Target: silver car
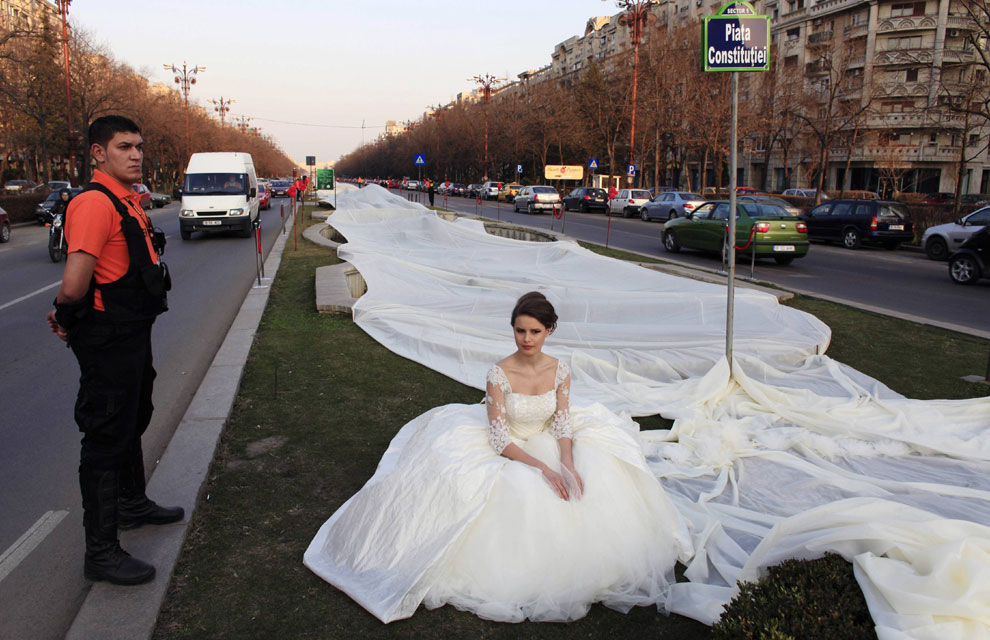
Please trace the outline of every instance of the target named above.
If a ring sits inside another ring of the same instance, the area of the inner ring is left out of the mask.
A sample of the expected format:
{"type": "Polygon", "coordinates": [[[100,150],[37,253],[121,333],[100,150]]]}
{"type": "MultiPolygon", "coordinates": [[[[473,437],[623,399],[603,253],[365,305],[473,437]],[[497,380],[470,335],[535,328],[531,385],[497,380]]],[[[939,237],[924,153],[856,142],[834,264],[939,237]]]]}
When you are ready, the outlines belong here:
{"type": "Polygon", "coordinates": [[[977,210],[953,222],[927,228],[922,236],[921,244],[929,258],[933,260],[943,261],[961,246],[964,241],[977,231],[990,224],[990,206],[977,210]]]}
{"type": "Polygon", "coordinates": [[[513,202],[515,213],[521,210],[525,210],[534,215],[537,211],[550,209],[551,211],[560,205],[560,195],[553,186],[539,185],[537,186],[525,186],[520,189],[513,202]]]}
{"type": "MultiPolygon", "coordinates": [[[[782,195],[797,196],[802,197],[815,198],[816,194],[816,189],[796,189],[795,188],[784,190],[782,195]]],[[[825,193],[821,193],[821,200],[827,200],[830,198],[825,193]]]]}
{"type": "Polygon", "coordinates": [[[673,191],[658,194],[653,200],[643,205],[639,211],[642,220],[649,221],[657,219],[664,220],[669,220],[679,217],[687,217],[694,209],[705,201],[700,195],[690,192],[673,191]]]}
{"type": "Polygon", "coordinates": [[[783,199],[767,195],[742,195],[737,197],[738,202],[748,202],[773,204],[782,208],[791,215],[799,218],[803,213],[800,208],[783,199]]]}

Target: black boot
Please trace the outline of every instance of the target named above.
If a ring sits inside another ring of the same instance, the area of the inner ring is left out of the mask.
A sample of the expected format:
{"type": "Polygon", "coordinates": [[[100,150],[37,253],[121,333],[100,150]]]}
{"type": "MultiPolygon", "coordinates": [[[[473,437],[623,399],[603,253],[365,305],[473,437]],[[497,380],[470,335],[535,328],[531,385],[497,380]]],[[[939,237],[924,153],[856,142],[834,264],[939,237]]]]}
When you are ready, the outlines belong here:
{"type": "Polygon", "coordinates": [[[83,501],[86,550],[84,569],[84,578],[94,581],[105,581],[121,585],[134,585],[146,583],[154,578],[156,571],[154,566],[132,557],[120,547],[117,535],[118,472],[114,471],[85,469],[80,467],[80,484],[83,501]]]}
{"type": "Polygon", "coordinates": [[[185,515],[182,507],[163,507],[148,498],[145,493],[145,477],[142,452],[139,445],[129,458],[120,476],[119,519],[119,529],[124,530],[130,530],[146,524],[152,524],[161,525],[181,521],[185,515]]]}

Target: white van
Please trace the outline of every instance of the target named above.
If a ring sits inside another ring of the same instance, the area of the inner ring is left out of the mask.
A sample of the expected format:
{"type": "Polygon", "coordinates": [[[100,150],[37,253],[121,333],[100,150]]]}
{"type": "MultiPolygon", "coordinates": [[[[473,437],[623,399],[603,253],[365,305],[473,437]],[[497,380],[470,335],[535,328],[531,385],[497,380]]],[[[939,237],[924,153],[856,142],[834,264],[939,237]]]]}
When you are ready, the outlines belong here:
{"type": "Polygon", "coordinates": [[[253,223],[259,219],[259,201],[257,191],[257,179],[252,157],[249,153],[237,152],[194,153],[190,158],[185,174],[179,217],[181,239],[189,240],[193,231],[213,231],[232,230],[239,231],[243,237],[251,237],[253,233],[253,223]]]}

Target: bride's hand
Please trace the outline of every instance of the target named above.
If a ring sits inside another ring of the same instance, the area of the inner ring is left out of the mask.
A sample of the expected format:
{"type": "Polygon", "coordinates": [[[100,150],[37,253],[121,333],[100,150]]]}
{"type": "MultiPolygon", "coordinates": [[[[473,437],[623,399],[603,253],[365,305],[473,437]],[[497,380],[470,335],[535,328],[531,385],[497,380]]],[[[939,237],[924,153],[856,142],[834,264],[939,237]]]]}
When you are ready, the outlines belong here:
{"type": "Polygon", "coordinates": [[[562,467],[563,474],[565,477],[565,484],[568,480],[567,476],[570,476],[570,480],[573,484],[575,489],[572,493],[576,499],[581,497],[583,495],[584,491],[583,481],[572,464],[564,464],[562,467]]]}
{"type": "Polygon", "coordinates": [[[561,474],[555,472],[548,468],[543,468],[542,473],[544,478],[559,497],[564,500],[568,500],[568,493],[566,483],[561,474]]]}

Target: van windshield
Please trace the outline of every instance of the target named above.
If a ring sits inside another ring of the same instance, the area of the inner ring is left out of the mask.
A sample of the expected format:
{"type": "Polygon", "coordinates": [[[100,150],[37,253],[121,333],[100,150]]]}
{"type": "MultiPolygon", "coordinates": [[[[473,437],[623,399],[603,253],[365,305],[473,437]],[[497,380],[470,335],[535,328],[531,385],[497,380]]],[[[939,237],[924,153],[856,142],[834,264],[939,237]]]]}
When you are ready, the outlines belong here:
{"type": "Polygon", "coordinates": [[[246,173],[202,173],[198,174],[186,174],[182,193],[190,195],[243,195],[248,193],[248,178],[246,173]]]}

